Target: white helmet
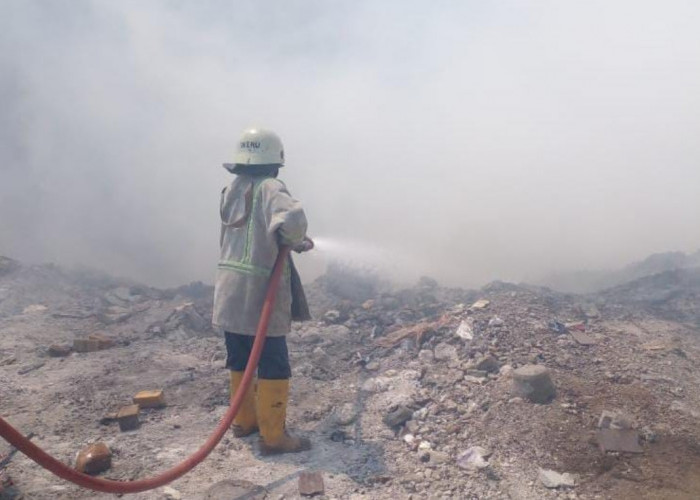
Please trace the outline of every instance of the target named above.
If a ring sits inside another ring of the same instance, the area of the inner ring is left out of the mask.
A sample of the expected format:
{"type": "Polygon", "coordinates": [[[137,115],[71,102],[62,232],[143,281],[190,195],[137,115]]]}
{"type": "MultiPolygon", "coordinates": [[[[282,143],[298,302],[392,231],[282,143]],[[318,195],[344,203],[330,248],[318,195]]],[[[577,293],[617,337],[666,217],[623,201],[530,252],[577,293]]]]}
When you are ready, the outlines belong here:
{"type": "Polygon", "coordinates": [[[270,165],[284,166],[284,151],[282,142],[278,135],[271,131],[258,128],[251,128],[244,131],[239,141],[233,164],[224,164],[224,167],[231,171],[235,166],[270,165]]]}

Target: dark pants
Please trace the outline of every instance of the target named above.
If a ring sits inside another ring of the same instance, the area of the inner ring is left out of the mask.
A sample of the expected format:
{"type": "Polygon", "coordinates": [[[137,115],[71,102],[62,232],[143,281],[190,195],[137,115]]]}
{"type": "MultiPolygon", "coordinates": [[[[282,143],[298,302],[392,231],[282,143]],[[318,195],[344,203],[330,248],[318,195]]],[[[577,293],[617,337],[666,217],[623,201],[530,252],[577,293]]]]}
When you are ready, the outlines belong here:
{"type": "MultiPolygon", "coordinates": [[[[286,337],[266,337],[258,366],[258,377],[262,379],[269,379],[276,380],[289,379],[291,375],[286,337]]],[[[244,371],[255,340],[254,336],[225,332],[225,339],[227,351],[227,368],[234,371],[244,371]]]]}

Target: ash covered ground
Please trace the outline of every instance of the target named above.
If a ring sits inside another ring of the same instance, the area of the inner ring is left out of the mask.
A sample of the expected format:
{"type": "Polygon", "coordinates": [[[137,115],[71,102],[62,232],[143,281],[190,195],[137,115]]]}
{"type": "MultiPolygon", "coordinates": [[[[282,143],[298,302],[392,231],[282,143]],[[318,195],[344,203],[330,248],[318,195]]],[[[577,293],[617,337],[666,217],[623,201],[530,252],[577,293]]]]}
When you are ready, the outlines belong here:
{"type": "MultiPolygon", "coordinates": [[[[287,425],[312,439],[315,448],[300,454],[272,458],[259,456],[255,437],[237,440],[229,433],[206,461],[171,486],[126,498],[217,498],[214,487],[226,480],[247,481],[266,490],[246,498],[299,499],[298,474],[309,469],[322,473],[326,498],[371,499],[422,498],[473,499],[623,498],[700,499],[700,330],[700,271],[694,269],[669,270],[590,295],[560,294],[549,289],[496,282],[477,290],[445,289],[429,278],[403,290],[383,282],[371,273],[335,266],[306,289],[315,320],[295,326],[288,338],[293,368],[292,395],[287,425]],[[557,392],[538,404],[516,390],[519,369],[531,365],[545,366],[557,392]],[[617,451],[602,434],[633,436],[636,452],[617,451]]],[[[210,325],[213,288],[197,283],[166,291],[92,272],[68,271],[53,265],[28,265],[0,257],[0,414],[52,455],[72,466],[80,448],[102,440],[113,452],[111,468],[100,476],[123,480],[146,477],[170,467],[198,448],[225,412],[229,398],[223,339],[210,325]],[[130,403],[135,393],[147,389],[164,389],[167,407],[141,410],[139,429],[123,432],[107,416],[130,403]],[[72,352],[74,341],[97,334],[114,341],[111,347],[93,352],[72,352]]],[[[17,453],[0,470],[5,495],[37,499],[110,498],[65,483],[17,453]]],[[[0,442],[0,460],[12,451],[5,441],[0,442]]]]}

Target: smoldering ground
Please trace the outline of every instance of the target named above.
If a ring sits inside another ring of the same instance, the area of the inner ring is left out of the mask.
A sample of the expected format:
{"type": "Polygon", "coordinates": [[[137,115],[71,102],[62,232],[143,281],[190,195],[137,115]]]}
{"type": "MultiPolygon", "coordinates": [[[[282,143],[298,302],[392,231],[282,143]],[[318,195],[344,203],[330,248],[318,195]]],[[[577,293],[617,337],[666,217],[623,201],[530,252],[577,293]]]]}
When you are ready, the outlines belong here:
{"type": "MultiPolygon", "coordinates": [[[[700,65],[699,4],[687,1],[497,2],[376,2],[272,1],[140,2],[7,0],[0,5],[0,252],[23,260],[85,265],[163,285],[212,277],[217,255],[219,189],[230,179],[220,164],[231,159],[239,131],[252,123],[275,129],[285,141],[288,163],[281,176],[308,210],[311,233],[395,256],[406,276],[429,274],[449,284],[470,285],[497,278],[519,280],[558,270],[615,266],[663,249],[691,250],[700,246],[700,144],[696,139],[700,131],[700,65]]],[[[308,270],[324,260],[319,254],[302,260],[308,270]]]]}

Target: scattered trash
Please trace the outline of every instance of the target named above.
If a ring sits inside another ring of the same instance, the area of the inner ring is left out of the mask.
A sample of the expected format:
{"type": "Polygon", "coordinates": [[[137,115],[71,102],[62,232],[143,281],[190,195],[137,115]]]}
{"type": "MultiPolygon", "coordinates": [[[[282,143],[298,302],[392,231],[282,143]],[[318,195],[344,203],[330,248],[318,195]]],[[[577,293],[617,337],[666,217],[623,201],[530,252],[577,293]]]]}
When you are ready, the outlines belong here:
{"type": "Polygon", "coordinates": [[[471,320],[462,320],[456,332],[456,336],[462,339],[467,340],[472,340],[474,336],[474,332],[471,320]]]}
{"type": "Polygon", "coordinates": [[[548,328],[552,331],[558,334],[563,334],[567,332],[567,328],[566,328],[565,324],[557,320],[552,320],[548,322],[548,328]]]}
{"type": "Polygon", "coordinates": [[[553,489],[564,487],[573,488],[576,484],[576,480],[575,476],[569,473],[564,473],[562,474],[552,470],[540,469],[538,476],[540,481],[546,488],[553,489]]]}
{"type": "Polygon", "coordinates": [[[469,448],[458,456],[456,462],[458,467],[470,471],[478,471],[484,469],[489,466],[487,459],[491,454],[485,449],[479,446],[474,446],[469,448]]]}

